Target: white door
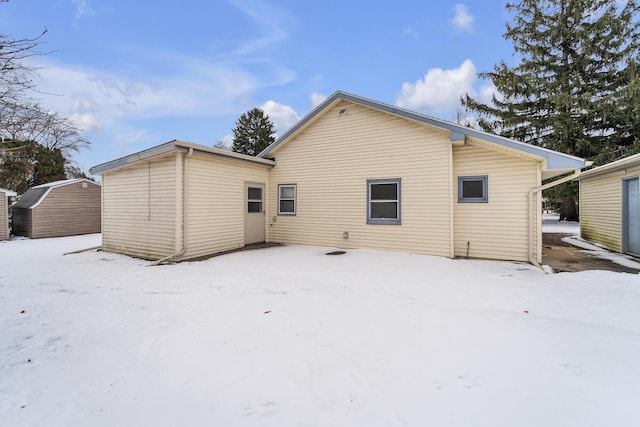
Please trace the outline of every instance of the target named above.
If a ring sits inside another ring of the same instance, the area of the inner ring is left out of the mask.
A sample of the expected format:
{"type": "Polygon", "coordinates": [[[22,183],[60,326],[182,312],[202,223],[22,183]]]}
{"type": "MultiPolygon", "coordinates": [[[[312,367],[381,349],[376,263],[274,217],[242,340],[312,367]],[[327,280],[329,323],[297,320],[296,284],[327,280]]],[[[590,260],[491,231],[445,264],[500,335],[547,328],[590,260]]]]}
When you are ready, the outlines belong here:
{"type": "Polygon", "coordinates": [[[624,181],[623,194],[624,200],[623,204],[624,208],[623,217],[624,220],[623,229],[626,239],[625,251],[640,254],[640,196],[639,179],[635,178],[624,181]]]}
{"type": "Polygon", "coordinates": [[[264,184],[247,184],[245,194],[245,245],[256,243],[265,242],[265,237],[264,184]]]}

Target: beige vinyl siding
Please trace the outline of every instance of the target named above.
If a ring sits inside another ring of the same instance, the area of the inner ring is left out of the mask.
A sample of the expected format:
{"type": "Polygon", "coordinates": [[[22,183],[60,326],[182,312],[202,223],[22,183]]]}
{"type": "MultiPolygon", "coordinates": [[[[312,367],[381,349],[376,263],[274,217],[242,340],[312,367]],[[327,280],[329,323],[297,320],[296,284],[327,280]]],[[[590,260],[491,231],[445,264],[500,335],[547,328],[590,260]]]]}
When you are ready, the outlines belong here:
{"type": "MultiPolygon", "coordinates": [[[[467,242],[469,242],[469,257],[528,261],[529,233],[528,190],[538,186],[538,161],[527,160],[477,146],[466,145],[455,147],[453,152],[454,174],[454,205],[455,255],[461,257],[467,256],[467,242]],[[458,203],[458,176],[488,175],[488,203],[458,203]]],[[[536,213],[540,212],[539,201],[536,201],[536,213]]],[[[533,223],[539,224],[539,213],[533,223]]],[[[539,236],[539,232],[536,228],[534,236],[539,236]]],[[[539,247],[534,247],[535,254],[539,247]]]]}
{"type": "Polygon", "coordinates": [[[447,132],[344,101],[331,108],[320,118],[274,153],[276,164],[271,174],[268,190],[267,232],[269,240],[283,243],[320,245],[347,248],[370,248],[406,251],[445,256],[450,256],[450,207],[449,136],[447,132]],[[367,207],[366,188],[368,179],[390,179],[401,178],[401,225],[366,224],[367,207]],[[277,216],[277,184],[297,184],[296,216],[277,216]],[[343,239],[343,232],[349,232],[349,239],[343,239]]]}
{"type": "Polygon", "coordinates": [[[580,180],[580,228],[581,238],[592,242],[599,243],[611,250],[622,252],[622,178],[629,176],[638,176],[640,172],[640,164],[623,169],[589,177],[580,180]]]}
{"type": "Polygon", "coordinates": [[[8,199],[6,193],[0,191],[0,241],[9,239],[8,216],[8,199]]]}
{"type": "Polygon", "coordinates": [[[182,159],[178,153],[171,156],[138,163],[127,167],[104,173],[102,177],[103,215],[103,250],[116,252],[149,259],[160,259],[176,252],[176,241],[180,241],[181,236],[176,236],[176,223],[180,224],[180,215],[177,209],[177,200],[181,200],[182,159]]]}
{"type": "Polygon", "coordinates": [[[248,163],[195,155],[188,158],[186,166],[188,199],[187,251],[181,259],[188,259],[243,247],[245,235],[244,214],[246,208],[245,183],[258,183],[267,184],[269,176],[269,167],[255,166],[248,163]]]}
{"type": "Polygon", "coordinates": [[[57,237],[93,233],[99,233],[101,229],[101,208],[100,185],[81,181],[59,187],[51,188],[40,203],[31,209],[32,232],[30,237],[37,238],[57,237]],[[82,187],[83,183],[87,185],[87,189],[82,187]]]}

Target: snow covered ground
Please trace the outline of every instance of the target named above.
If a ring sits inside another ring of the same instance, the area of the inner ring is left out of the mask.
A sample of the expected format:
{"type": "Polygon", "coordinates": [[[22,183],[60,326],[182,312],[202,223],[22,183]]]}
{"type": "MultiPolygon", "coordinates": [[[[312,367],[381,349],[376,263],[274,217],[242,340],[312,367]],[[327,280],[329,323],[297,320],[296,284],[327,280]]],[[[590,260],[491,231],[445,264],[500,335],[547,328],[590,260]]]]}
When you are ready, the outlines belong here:
{"type": "Polygon", "coordinates": [[[542,229],[543,233],[562,233],[580,235],[580,222],[563,221],[559,221],[559,214],[555,213],[546,213],[542,215],[542,229]]]}
{"type": "Polygon", "coordinates": [[[381,251],[351,250],[340,256],[323,255],[332,248],[293,246],[246,251],[198,262],[148,268],[145,261],[97,251],[64,256],[63,252],[99,244],[99,235],[53,239],[0,242],[0,426],[553,426],[640,426],[640,275],[599,271],[547,275],[530,264],[460,260],[381,251]]]}

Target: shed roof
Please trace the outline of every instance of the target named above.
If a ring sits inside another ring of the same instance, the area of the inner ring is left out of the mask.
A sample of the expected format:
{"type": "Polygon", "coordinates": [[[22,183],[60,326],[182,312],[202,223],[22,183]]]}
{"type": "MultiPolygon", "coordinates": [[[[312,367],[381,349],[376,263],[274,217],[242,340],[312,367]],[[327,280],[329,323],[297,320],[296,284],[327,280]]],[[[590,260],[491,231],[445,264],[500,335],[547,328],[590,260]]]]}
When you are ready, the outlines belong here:
{"type": "Polygon", "coordinates": [[[620,159],[616,161],[591,169],[582,173],[578,178],[578,181],[585,178],[589,178],[600,175],[624,169],[629,167],[636,166],[640,165],[640,153],[634,155],[620,159]]]}
{"type": "Polygon", "coordinates": [[[201,154],[237,161],[246,162],[264,166],[272,166],[275,164],[272,160],[242,154],[180,140],[175,139],[166,143],[123,157],[94,166],[89,170],[93,174],[101,174],[110,170],[125,166],[130,164],[174,151],[188,152],[190,149],[201,154]]]}
{"type": "Polygon", "coordinates": [[[341,91],[337,91],[329,97],[285,132],[273,143],[260,153],[258,157],[267,158],[279,148],[327,111],[332,106],[340,101],[344,100],[408,119],[450,131],[451,141],[464,141],[467,136],[487,141],[503,149],[514,150],[526,155],[532,155],[544,161],[543,171],[546,171],[544,178],[556,176],[567,172],[585,167],[585,159],[558,152],[496,135],[401,108],[341,91]]]}
{"type": "Polygon", "coordinates": [[[99,186],[100,184],[85,178],[78,178],[76,179],[62,180],[39,185],[29,189],[21,196],[20,200],[13,205],[14,208],[23,208],[28,209],[37,207],[46,196],[52,189],[62,187],[80,182],[87,182],[91,184],[99,186]]]}
{"type": "Polygon", "coordinates": [[[3,193],[5,193],[6,196],[11,197],[16,197],[17,195],[18,194],[14,191],[8,189],[2,188],[0,188],[0,192],[3,193]]]}

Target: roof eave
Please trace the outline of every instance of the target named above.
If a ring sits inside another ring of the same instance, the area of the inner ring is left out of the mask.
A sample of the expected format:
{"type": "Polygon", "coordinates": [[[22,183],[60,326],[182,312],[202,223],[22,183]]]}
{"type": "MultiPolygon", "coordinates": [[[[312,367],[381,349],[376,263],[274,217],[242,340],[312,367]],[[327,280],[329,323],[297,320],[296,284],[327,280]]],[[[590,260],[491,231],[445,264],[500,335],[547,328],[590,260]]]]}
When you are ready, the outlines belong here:
{"type": "Polygon", "coordinates": [[[94,166],[90,169],[90,173],[96,175],[140,161],[177,151],[182,152],[187,152],[191,149],[201,153],[232,160],[241,161],[266,166],[272,166],[275,164],[273,161],[218,149],[212,147],[208,147],[193,143],[174,139],[166,143],[123,157],[94,166]]]}
{"type": "Polygon", "coordinates": [[[270,145],[257,155],[256,157],[265,158],[281,144],[288,139],[297,133],[323,111],[327,109],[332,104],[342,99],[348,99],[345,97],[351,95],[341,91],[336,91],[321,103],[314,108],[301,119],[288,129],[270,145]]]}
{"type": "Polygon", "coordinates": [[[522,142],[499,136],[475,129],[422,114],[341,91],[337,91],[306,115],[257,156],[266,157],[285,141],[293,136],[323,111],[339,100],[344,100],[365,106],[411,120],[420,122],[448,130],[453,135],[462,138],[469,136],[531,154],[545,159],[547,169],[564,169],[569,168],[570,170],[581,169],[586,166],[584,159],[522,142]]]}
{"type": "Polygon", "coordinates": [[[606,164],[589,170],[582,173],[578,180],[586,178],[590,178],[611,172],[622,170],[633,166],[640,165],[640,153],[634,155],[606,164]]]}
{"type": "Polygon", "coordinates": [[[208,147],[186,141],[176,140],[174,142],[177,147],[188,149],[192,148],[195,151],[206,154],[228,159],[242,161],[267,166],[274,166],[275,163],[271,160],[225,150],[212,147],[208,147]]]}
{"type": "Polygon", "coordinates": [[[94,175],[98,175],[110,170],[124,166],[142,160],[170,152],[176,149],[175,142],[177,140],[173,140],[166,143],[120,158],[94,166],[90,169],[90,173],[94,175]]]}
{"type": "Polygon", "coordinates": [[[17,195],[17,193],[15,191],[3,188],[0,188],[0,192],[4,193],[7,197],[16,197],[17,195]]]}

